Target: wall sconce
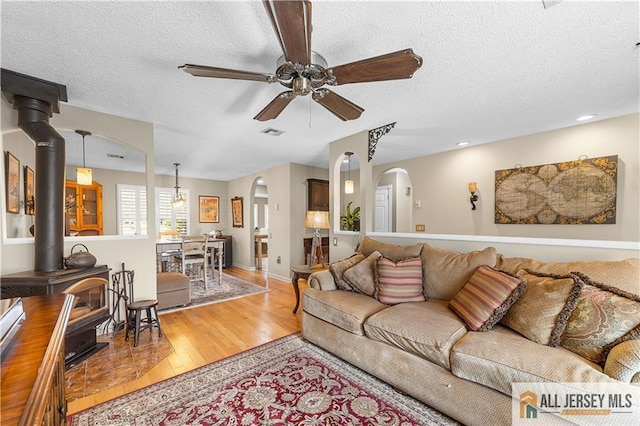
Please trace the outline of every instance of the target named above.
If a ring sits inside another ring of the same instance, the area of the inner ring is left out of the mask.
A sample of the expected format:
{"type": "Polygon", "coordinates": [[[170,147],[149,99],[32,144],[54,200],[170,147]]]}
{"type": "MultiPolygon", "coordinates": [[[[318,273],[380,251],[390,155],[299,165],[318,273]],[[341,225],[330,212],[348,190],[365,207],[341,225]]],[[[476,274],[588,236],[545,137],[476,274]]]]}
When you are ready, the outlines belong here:
{"type": "Polygon", "coordinates": [[[346,194],[350,194],[354,193],[354,183],[350,176],[350,167],[351,163],[350,159],[353,154],[353,152],[345,152],[345,154],[348,158],[348,177],[346,181],[345,179],[344,190],[346,194]]]}
{"type": "Polygon", "coordinates": [[[479,198],[477,194],[476,193],[477,189],[477,185],[476,182],[469,182],[468,187],[470,194],[470,201],[472,206],[472,210],[476,210],[476,206],[475,202],[477,202],[479,198]]]}

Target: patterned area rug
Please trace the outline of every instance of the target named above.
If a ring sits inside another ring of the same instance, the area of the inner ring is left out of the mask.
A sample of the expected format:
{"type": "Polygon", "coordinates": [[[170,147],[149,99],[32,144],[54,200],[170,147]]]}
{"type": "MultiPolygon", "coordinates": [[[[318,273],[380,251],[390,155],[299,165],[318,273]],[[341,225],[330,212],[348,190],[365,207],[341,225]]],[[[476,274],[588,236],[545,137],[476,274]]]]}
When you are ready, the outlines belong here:
{"type": "Polygon", "coordinates": [[[218,280],[218,276],[216,271],[216,279],[208,278],[208,288],[204,289],[203,281],[192,281],[190,285],[191,303],[186,306],[166,309],[159,312],[161,313],[170,312],[229,300],[269,291],[269,289],[248,282],[224,273],[224,271],[222,277],[222,284],[218,280]]]}
{"type": "Polygon", "coordinates": [[[304,342],[297,333],[126,395],[71,416],[71,425],[281,425],[458,425],[455,421],[409,397],[400,394],[382,382],[312,344],[304,342]]]}

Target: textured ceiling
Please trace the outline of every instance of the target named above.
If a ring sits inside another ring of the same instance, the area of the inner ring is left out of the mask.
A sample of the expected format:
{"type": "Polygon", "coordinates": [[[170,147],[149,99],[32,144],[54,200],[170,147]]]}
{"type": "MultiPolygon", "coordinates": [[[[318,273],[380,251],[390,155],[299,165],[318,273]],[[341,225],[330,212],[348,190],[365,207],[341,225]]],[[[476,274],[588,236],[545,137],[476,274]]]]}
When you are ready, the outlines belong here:
{"type": "Polygon", "coordinates": [[[173,162],[181,162],[180,176],[228,180],[288,162],[328,167],[328,142],[395,121],[397,126],[379,142],[374,165],[460,148],[454,143],[466,139],[472,145],[575,125],[574,117],[595,112],[600,120],[639,111],[639,10],[638,1],[563,1],[545,10],[540,0],[471,2],[327,1],[314,1],[312,47],[333,66],[410,47],[425,61],[412,79],[338,86],[332,90],[366,109],[359,120],[343,123],[308,97],[295,99],[275,121],[259,122],[251,119],[284,88],[280,85],[246,81],[197,78],[178,70],[179,64],[192,63],[252,71],[274,73],[276,59],[282,54],[261,1],[205,2],[37,2],[1,2],[1,67],[67,85],[70,105],[154,123],[156,173],[173,175],[173,162]],[[259,133],[268,126],[285,132],[277,137],[259,133]]]}

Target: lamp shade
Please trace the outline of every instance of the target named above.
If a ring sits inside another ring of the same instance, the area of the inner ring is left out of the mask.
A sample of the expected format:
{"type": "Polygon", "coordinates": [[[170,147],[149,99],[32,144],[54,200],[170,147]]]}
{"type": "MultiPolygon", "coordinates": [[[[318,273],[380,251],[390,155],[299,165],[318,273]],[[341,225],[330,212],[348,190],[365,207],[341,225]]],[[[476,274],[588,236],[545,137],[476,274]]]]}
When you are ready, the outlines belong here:
{"type": "Polygon", "coordinates": [[[91,185],[92,183],[92,169],[89,168],[79,167],[76,169],[77,175],[77,183],[80,185],[91,185]]]}
{"type": "Polygon", "coordinates": [[[347,180],[345,180],[344,187],[344,192],[347,194],[353,194],[354,192],[354,181],[349,179],[347,180]]]}
{"type": "Polygon", "coordinates": [[[324,229],[330,229],[329,216],[329,211],[307,211],[306,215],[305,224],[305,228],[324,229]]]}

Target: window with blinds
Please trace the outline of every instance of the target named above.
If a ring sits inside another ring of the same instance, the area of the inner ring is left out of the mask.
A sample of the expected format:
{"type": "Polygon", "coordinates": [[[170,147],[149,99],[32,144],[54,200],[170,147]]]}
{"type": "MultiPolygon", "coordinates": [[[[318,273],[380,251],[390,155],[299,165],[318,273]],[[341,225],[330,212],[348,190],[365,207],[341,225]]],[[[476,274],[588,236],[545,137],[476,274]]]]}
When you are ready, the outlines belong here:
{"type": "Polygon", "coordinates": [[[147,235],[147,211],[146,188],[143,186],[116,184],[117,196],[117,235],[147,235]]]}
{"type": "Polygon", "coordinates": [[[175,195],[175,188],[156,188],[155,207],[156,205],[156,227],[159,233],[165,232],[169,230],[177,230],[181,236],[189,235],[190,226],[189,223],[189,189],[181,189],[180,191],[187,202],[185,208],[176,210],[171,207],[171,203],[175,195]]]}

